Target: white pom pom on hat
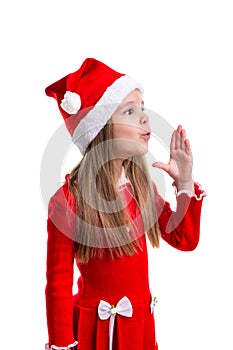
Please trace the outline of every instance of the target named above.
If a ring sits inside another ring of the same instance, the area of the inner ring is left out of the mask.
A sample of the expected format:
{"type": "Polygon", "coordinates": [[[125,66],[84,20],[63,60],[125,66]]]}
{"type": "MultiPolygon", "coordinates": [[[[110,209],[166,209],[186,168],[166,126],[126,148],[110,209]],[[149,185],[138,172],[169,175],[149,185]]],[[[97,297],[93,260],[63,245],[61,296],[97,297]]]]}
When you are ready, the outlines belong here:
{"type": "Polygon", "coordinates": [[[79,148],[82,154],[84,154],[88,146],[109,120],[117,107],[129,93],[138,88],[143,95],[143,88],[139,83],[129,76],[125,74],[119,73],[103,63],[93,58],[87,58],[76,72],[69,74],[46,88],[45,91],[47,95],[56,99],[58,104],[58,107],[64,119],[65,124],[72,137],[73,141],[79,148]]]}
{"type": "Polygon", "coordinates": [[[67,91],[64,96],[63,100],[61,102],[61,108],[69,114],[74,114],[78,112],[81,106],[81,101],[80,97],[77,93],[73,92],[67,91]]]}

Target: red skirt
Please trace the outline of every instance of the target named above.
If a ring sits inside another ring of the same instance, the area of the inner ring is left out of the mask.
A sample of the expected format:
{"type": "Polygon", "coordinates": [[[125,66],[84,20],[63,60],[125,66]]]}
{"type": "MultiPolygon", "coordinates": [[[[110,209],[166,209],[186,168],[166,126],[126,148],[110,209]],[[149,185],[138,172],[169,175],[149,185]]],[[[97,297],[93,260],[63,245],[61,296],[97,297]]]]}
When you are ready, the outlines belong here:
{"type": "MultiPolygon", "coordinates": [[[[150,308],[151,300],[151,296],[147,296],[142,303],[142,301],[134,297],[132,301],[132,295],[130,299],[132,305],[133,311],[132,317],[125,317],[118,314],[115,317],[112,350],[157,350],[158,346],[156,341],[155,330],[154,316],[150,308]]],[[[82,300],[81,301],[77,294],[74,298],[74,336],[78,341],[78,346],[77,350],[109,350],[109,318],[105,320],[101,320],[98,315],[98,304],[100,300],[94,298],[91,300],[82,300]]],[[[120,299],[115,297],[105,301],[112,305],[116,305],[119,300],[120,299]]]]}

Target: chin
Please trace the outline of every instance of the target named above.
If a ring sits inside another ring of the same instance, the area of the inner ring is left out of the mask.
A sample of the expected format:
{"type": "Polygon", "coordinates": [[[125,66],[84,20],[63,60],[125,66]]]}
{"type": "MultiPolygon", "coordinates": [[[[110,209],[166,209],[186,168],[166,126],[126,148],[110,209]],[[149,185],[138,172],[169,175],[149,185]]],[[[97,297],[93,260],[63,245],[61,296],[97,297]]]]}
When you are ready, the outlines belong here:
{"type": "Polygon", "coordinates": [[[148,147],[142,146],[139,147],[133,151],[132,150],[132,154],[130,155],[135,156],[143,156],[147,154],[148,152],[148,147]]]}
{"type": "Polygon", "coordinates": [[[117,144],[116,145],[115,152],[114,152],[117,159],[117,157],[125,159],[129,158],[133,156],[143,156],[148,153],[148,144],[142,144],[134,142],[130,142],[125,140],[121,140],[121,142],[117,144]]]}

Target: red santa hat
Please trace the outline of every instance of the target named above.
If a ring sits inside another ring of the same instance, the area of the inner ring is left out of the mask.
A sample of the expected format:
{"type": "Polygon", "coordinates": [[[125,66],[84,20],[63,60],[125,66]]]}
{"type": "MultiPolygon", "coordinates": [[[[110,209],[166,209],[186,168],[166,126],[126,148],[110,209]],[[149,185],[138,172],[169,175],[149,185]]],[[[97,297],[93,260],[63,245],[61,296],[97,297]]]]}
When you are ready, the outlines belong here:
{"type": "Polygon", "coordinates": [[[58,104],[59,109],[64,119],[65,124],[72,137],[73,142],[78,146],[83,155],[86,149],[90,143],[97,135],[109,120],[119,105],[126,96],[135,89],[139,89],[143,95],[143,89],[139,83],[129,76],[125,74],[117,72],[98,60],[91,58],[87,58],[76,72],[69,74],[46,88],[45,91],[47,95],[56,99],[58,104]]]}

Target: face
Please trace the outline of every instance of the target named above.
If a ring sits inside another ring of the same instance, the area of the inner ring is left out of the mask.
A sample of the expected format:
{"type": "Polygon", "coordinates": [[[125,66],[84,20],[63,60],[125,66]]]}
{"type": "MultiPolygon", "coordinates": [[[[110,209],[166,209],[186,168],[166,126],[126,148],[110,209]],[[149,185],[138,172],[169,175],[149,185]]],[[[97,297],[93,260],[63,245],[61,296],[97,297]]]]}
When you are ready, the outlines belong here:
{"type": "Polygon", "coordinates": [[[149,120],[147,116],[144,112],[144,105],[140,91],[136,89],[129,94],[122,102],[116,111],[113,115],[111,119],[113,123],[113,129],[114,147],[116,147],[118,152],[125,158],[129,157],[133,155],[145,155],[148,151],[148,142],[150,138],[150,132],[149,120]]]}

